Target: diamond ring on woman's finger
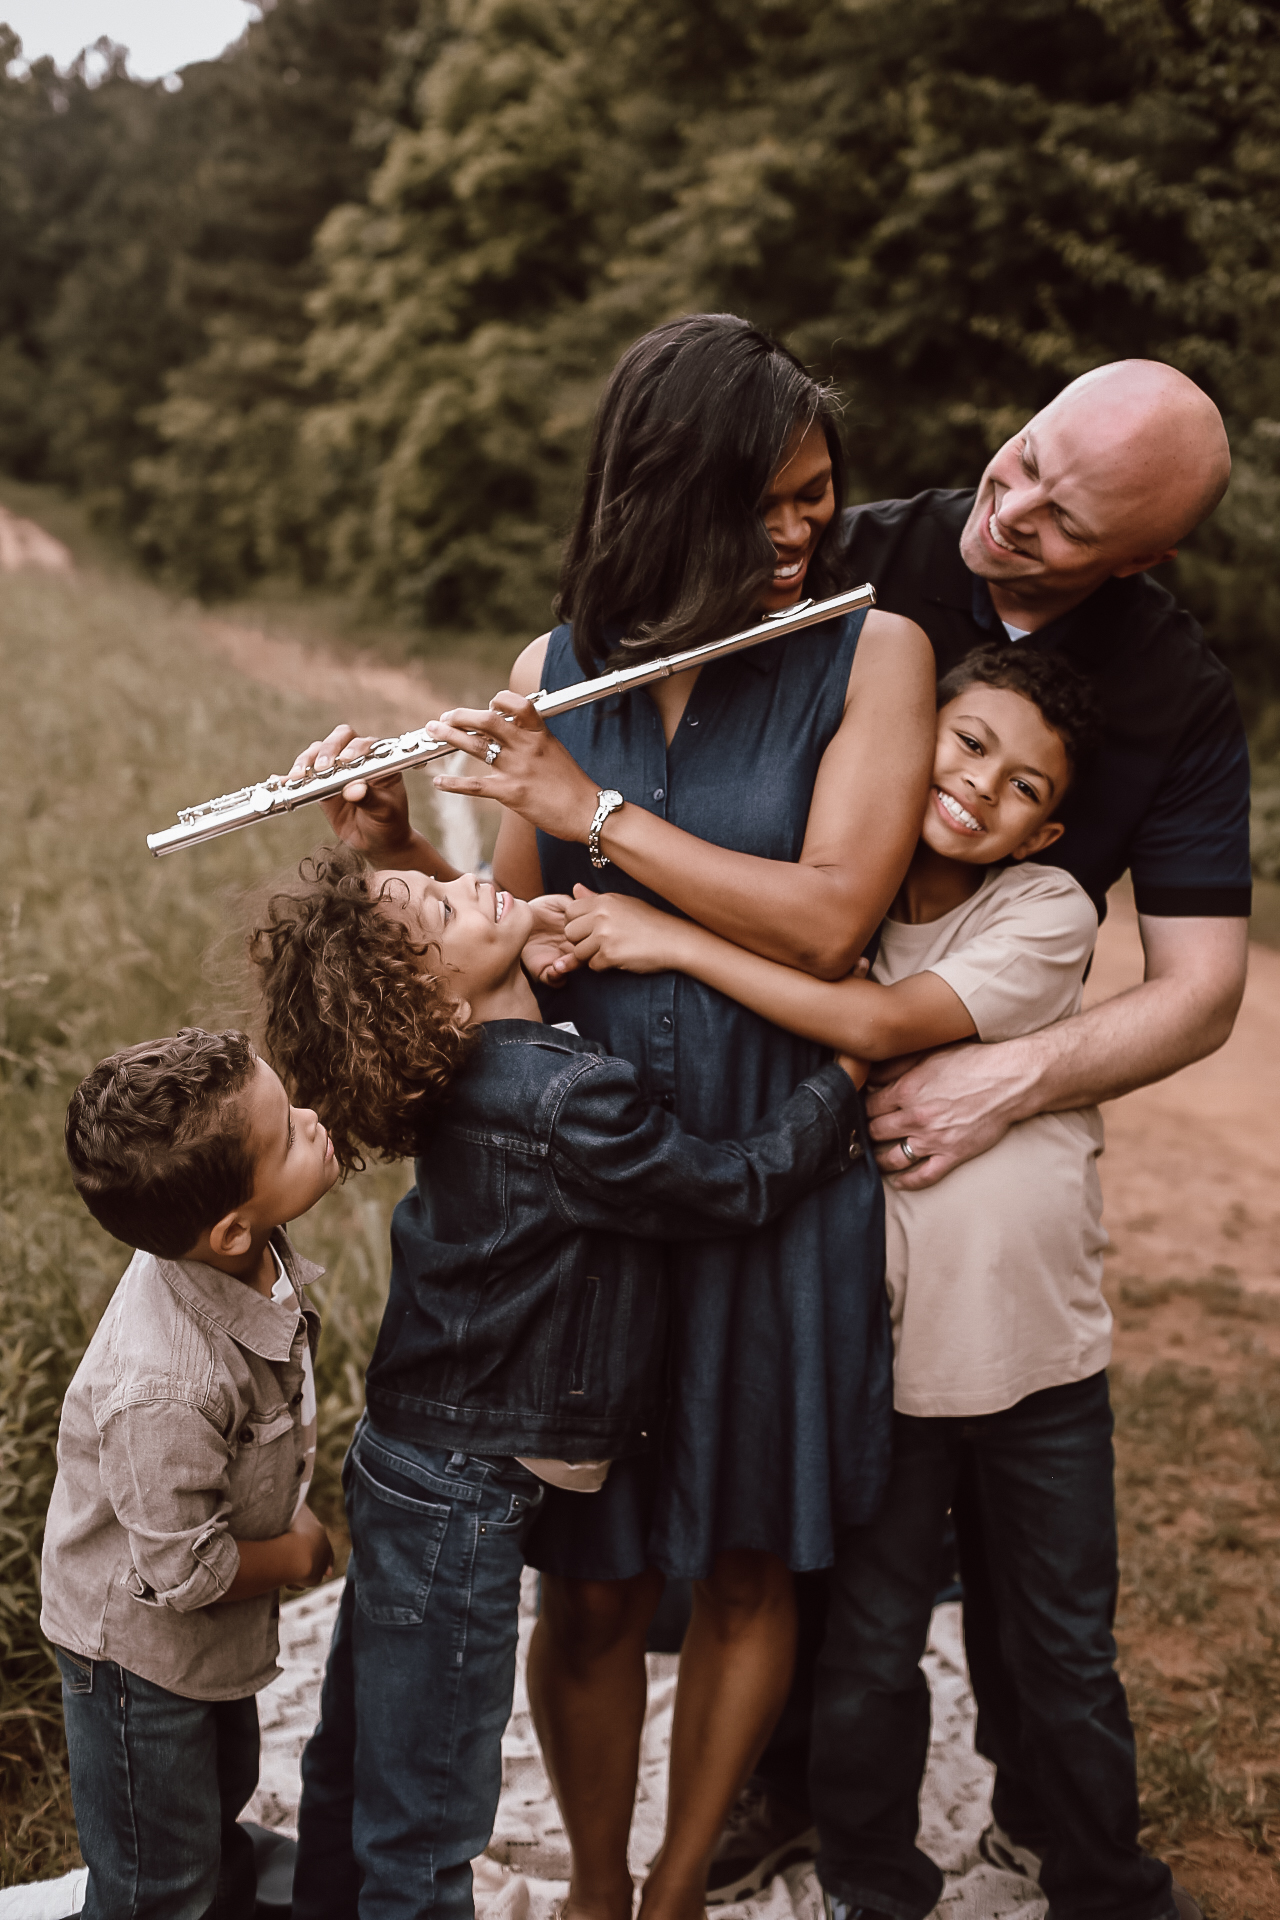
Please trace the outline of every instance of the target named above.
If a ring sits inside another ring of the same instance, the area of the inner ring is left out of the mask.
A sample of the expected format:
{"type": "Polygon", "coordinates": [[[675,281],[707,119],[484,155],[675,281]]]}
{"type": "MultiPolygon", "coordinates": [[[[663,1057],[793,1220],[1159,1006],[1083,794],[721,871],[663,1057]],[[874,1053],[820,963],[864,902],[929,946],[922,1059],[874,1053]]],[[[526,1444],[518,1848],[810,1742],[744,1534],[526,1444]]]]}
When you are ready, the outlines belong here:
{"type": "Polygon", "coordinates": [[[502,750],[501,745],[495,741],[491,741],[485,753],[485,764],[491,766],[496,762],[502,750]]]}

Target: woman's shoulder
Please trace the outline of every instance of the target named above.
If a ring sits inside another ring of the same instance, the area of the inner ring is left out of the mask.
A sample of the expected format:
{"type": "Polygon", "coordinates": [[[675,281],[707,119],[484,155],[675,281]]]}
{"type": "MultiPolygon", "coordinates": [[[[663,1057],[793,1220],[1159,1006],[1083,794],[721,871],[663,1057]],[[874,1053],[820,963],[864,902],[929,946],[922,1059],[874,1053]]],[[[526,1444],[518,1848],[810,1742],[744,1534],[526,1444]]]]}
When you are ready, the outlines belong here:
{"type": "Polygon", "coordinates": [[[566,629],[557,628],[541,635],[526,646],[517,657],[509,677],[509,689],[516,693],[531,697],[544,688],[548,655],[555,636],[566,629]]]}
{"type": "Polygon", "coordinates": [[[936,671],[932,644],[923,629],[910,618],[875,607],[864,616],[858,652],[864,663],[874,662],[889,671],[894,668],[926,671],[931,677],[936,671]]]}

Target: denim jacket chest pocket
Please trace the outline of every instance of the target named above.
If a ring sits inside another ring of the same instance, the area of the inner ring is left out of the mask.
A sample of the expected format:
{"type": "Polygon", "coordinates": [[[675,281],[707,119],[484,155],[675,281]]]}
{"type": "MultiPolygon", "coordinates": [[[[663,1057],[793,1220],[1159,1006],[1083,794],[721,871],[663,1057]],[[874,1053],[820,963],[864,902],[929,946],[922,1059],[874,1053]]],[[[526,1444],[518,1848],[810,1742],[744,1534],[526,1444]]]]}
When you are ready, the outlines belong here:
{"type": "Polygon", "coordinates": [[[237,1531],[247,1538],[270,1538],[287,1528],[294,1504],[302,1460],[296,1437],[297,1425],[292,1408],[282,1403],[271,1407],[248,1411],[233,1436],[229,1472],[229,1494],[237,1531]]]}

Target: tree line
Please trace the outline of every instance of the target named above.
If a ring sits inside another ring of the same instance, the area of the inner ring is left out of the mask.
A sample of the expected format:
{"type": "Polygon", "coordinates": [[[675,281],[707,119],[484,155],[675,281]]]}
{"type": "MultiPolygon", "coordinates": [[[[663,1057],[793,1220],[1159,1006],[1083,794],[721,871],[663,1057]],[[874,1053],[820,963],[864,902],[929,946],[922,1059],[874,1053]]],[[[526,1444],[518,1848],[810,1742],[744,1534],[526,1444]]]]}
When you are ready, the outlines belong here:
{"type": "Polygon", "coordinates": [[[1143,354],[1176,363],[1210,391],[1227,416],[1237,463],[1229,500],[1176,563],[1176,586],[1201,615],[1255,710],[1280,687],[1280,21],[1272,6],[1228,0],[656,0],[275,0],[228,55],[184,69],[180,89],[130,80],[117,48],[63,75],[45,60],[23,70],[13,35],[0,31],[0,467],[74,488],[165,577],[212,596],[278,576],[369,597],[422,629],[534,629],[545,619],[599,382],[624,344],[662,317],[695,307],[737,311],[773,330],[842,389],[855,499],[973,482],[993,446],[1068,379],[1104,359],[1143,354]]]}

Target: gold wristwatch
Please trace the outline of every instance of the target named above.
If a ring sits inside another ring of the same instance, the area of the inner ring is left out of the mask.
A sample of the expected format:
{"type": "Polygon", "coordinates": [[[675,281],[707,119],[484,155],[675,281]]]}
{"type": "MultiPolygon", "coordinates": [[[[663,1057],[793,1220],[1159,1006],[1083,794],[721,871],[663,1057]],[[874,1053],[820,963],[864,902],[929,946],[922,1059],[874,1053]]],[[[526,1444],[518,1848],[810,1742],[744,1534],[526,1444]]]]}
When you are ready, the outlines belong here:
{"type": "Polygon", "coordinates": [[[598,792],[598,805],[589,829],[587,845],[592,865],[599,871],[610,864],[608,856],[601,851],[599,838],[602,827],[609,816],[624,805],[624,796],[615,789],[605,789],[598,792]]]}

